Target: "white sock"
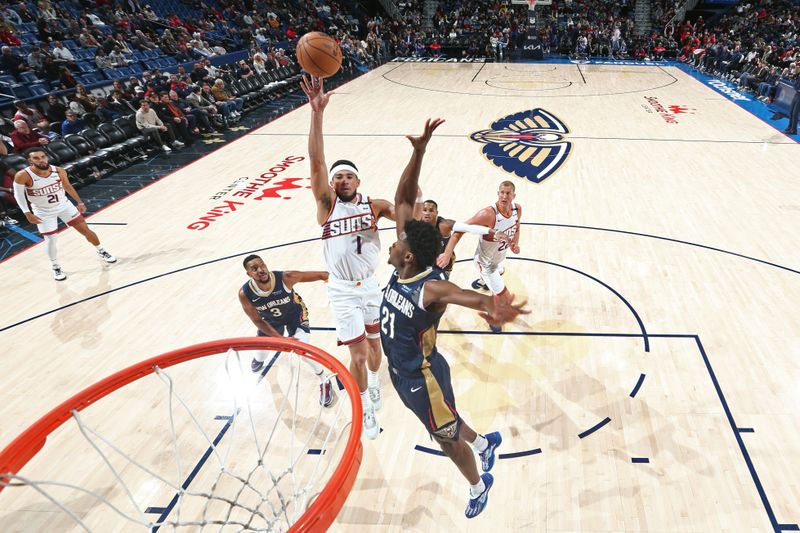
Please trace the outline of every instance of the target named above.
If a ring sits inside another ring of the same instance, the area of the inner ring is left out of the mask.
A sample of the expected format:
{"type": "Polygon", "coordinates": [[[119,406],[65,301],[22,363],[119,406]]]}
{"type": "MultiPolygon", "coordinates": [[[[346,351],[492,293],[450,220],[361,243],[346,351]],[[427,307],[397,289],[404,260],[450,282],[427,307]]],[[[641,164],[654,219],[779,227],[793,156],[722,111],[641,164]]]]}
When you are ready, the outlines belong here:
{"type": "Polygon", "coordinates": [[[98,253],[101,253],[105,251],[105,250],[102,245],[96,245],[95,247],[98,253]]]}
{"type": "Polygon", "coordinates": [[[316,362],[306,357],[302,357],[303,361],[310,366],[319,379],[320,383],[324,383],[325,379],[324,374],[324,370],[322,366],[316,362]]]}
{"type": "Polygon", "coordinates": [[[368,377],[368,388],[379,388],[380,386],[379,376],[379,372],[374,372],[371,370],[367,369],[368,377]]]}
{"type": "Polygon", "coordinates": [[[473,449],[478,453],[482,453],[487,449],[488,445],[488,441],[482,434],[477,434],[476,439],[470,444],[473,449]]]}
{"type": "Polygon", "coordinates": [[[45,246],[45,250],[53,268],[55,268],[59,266],[57,259],[56,235],[44,235],[45,246]]]}
{"type": "Polygon", "coordinates": [[[485,489],[485,485],[483,479],[479,477],[479,483],[470,486],[470,497],[475,498],[479,496],[485,489]]]}
{"type": "Polygon", "coordinates": [[[264,362],[266,358],[268,351],[259,350],[255,352],[254,359],[259,362],[264,362]]]}
{"type": "Polygon", "coordinates": [[[360,395],[362,403],[362,409],[366,412],[368,409],[371,410],[373,409],[372,403],[367,390],[360,392],[360,395]]]}

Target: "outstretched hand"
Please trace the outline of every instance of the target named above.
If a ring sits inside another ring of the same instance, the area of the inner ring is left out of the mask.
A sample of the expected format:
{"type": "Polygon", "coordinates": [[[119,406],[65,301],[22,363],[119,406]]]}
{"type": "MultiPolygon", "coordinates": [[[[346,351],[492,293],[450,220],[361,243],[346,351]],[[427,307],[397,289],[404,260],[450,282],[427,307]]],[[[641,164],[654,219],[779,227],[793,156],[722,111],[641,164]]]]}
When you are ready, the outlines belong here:
{"type": "Polygon", "coordinates": [[[331,95],[336,94],[333,92],[324,93],[323,79],[318,77],[304,75],[300,83],[302,89],[308,98],[311,106],[312,110],[318,112],[324,110],[328,102],[331,95]]]}
{"type": "Polygon", "coordinates": [[[446,121],[443,119],[437,118],[435,119],[427,119],[425,125],[424,131],[422,135],[418,136],[407,135],[406,137],[411,143],[414,149],[424,151],[432,135],[433,131],[446,121]]]}
{"type": "Polygon", "coordinates": [[[444,253],[442,253],[436,258],[436,263],[438,267],[443,269],[447,267],[449,264],[452,256],[444,253]]]}
{"type": "Polygon", "coordinates": [[[491,312],[487,313],[480,313],[480,316],[486,320],[491,326],[501,326],[506,323],[512,321],[521,314],[529,314],[530,310],[526,309],[527,300],[523,300],[522,302],[517,304],[512,301],[512,297],[502,297],[499,295],[493,295],[492,300],[493,304],[491,312]]]}

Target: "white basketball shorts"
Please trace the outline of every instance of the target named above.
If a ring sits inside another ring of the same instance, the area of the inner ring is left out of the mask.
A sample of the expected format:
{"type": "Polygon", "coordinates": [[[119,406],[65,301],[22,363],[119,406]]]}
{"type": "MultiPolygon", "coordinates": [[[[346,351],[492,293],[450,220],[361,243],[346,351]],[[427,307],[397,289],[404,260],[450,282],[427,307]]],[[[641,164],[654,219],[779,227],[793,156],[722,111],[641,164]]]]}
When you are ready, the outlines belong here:
{"type": "Polygon", "coordinates": [[[348,281],[330,277],[327,286],[327,292],[335,322],[338,341],[340,345],[349,345],[359,342],[365,338],[379,338],[380,333],[379,316],[379,310],[382,300],[382,293],[375,275],[361,281],[348,281]]]}
{"type": "Polygon", "coordinates": [[[67,226],[71,223],[79,221],[82,217],[75,205],[68,201],[54,209],[40,210],[33,207],[33,214],[40,218],[42,222],[36,226],[41,235],[48,235],[56,232],[58,228],[58,221],[59,217],[67,226]]]}

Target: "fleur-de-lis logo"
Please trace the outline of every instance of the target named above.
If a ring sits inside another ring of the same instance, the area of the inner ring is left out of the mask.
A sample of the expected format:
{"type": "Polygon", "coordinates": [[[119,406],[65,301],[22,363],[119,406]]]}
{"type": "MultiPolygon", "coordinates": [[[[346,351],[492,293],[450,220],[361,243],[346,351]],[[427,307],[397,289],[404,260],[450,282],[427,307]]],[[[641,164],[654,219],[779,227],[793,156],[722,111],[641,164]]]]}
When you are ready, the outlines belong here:
{"type": "Polygon", "coordinates": [[[537,108],[507,116],[492,123],[490,129],[474,132],[469,138],[483,144],[482,153],[490,162],[508,172],[536,183],[541,182],[553,174],[563,165],[570,153],[572,143],[565,138],[569,131],[561,120],[541,108],[537,108]]]}

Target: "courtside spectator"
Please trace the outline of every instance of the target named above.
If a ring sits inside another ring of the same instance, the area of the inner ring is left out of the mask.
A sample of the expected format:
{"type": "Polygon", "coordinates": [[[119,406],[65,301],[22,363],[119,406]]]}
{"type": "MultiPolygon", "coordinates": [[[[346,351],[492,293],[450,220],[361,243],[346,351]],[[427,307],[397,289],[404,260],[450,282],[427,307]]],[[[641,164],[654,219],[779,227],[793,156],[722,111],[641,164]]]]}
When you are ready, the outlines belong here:
{"type": "Polygon", "coordinates": [[[14,123],[15,129],[11,132],[10,136],[16,153],[23,153],[26,149],[49,144],[50,140],[47,136],[37,131],[31,129],[24,120],[16,120],[14,123]]]}

